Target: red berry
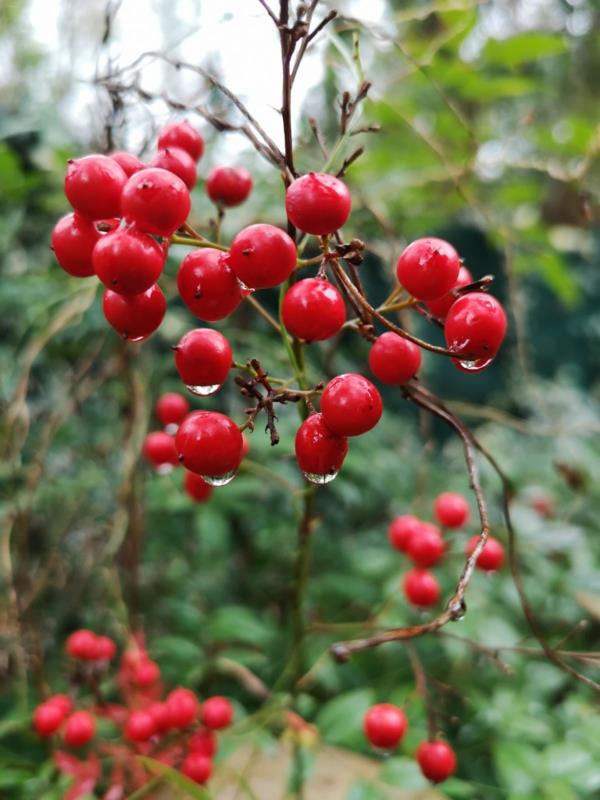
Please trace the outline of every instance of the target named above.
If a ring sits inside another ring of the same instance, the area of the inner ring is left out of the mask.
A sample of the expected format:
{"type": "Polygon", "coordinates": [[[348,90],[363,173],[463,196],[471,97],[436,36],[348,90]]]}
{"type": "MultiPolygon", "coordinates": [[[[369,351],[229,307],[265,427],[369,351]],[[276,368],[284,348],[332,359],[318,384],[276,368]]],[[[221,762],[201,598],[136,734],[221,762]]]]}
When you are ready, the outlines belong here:
{"type": "Polygon", "coordinates": [[[165,126],[161,131],[158,138],[158,148],[161,149],[168,147],[176,147],[187,151],[194,161],[198,161],[202,156],[204,149],[204,141],[200,134],[185,120],[171,123],[165,126]]]}
{"type": "Polygon", "coordinates": [[[460,259],[455,249],[446,241],[433,237],[417,239],[406,247],[398,259],[396,270],[398,279],[404,288],[414,297],[420,300],[430,300],[441,297],[451,290],[455,285],[460,267],[460,259]]]}
{"type": "Polygon", "coordinates": [[[468,367],[472,361],[480,362],[472,365],[476,367],[486,366],[499,350],[506,332],[506,316],[502,306],[497,299],[483,292],[472,292],[457,299],[448,312],[444,328],[445,336],[448,347],[459,354],[464,354],[466,360],[461,360],[462,365],[468,367]]]}
{"type": "Polygon", "coordinates": [[[136,667],[133,677],[134,682],[139,686],[145,688],[152,686],[157,683],[161,676],[161,673],[158,664],[150,659],[143,659],[136,667]]]}
{"type": "Polygon", "coordinates": [[[170,727],[182,729],[187,727],[196,719],[198,712],[198,702],[194,693],[188,689],[182,688],[178,688],[169,693],[166,699],[166,702],[170,718],[170,727]]]}
{"type": "Polygon", "coordinates": [[[143,453],[148,462],[156,468],[166,472],[165,466],[175,466],[179,463],[175,444],[175,440],[173,436],[163,431],[155,431],[148,434],[144,440],[143,453]]]}
{"type": "Polygon", "coordinates": [[[104,315],[111,326],[123,337],[131,341],[141,341],[147,338],[160,326],[166,311],[166,299],[159,286],[155,284],[146,291],[137,295],[123,296],[109,289],[105,290],[102,303],[104,315]]]}
{"type": "Polygon", "coordinates": [[[434,783],[439,783],[444,781],[452,775],[456,768],[457,762],[455,754],[453,750],[446,742],[439,741],[430,741],[421,743],[417,749],[416,757],[422,772],[424,776],[434,783]]]}
{"type": "Polygon", "coordinates": [[[208,500],[212,494],[213,490],[213,487],[205,481],[201,476],[186,470],[185,473],[184,484],[184,488],[186,492],[191,498],[197,502],[204,502],[208,500]]]}
{"type": "Polygon", "coordinates": [[[178,176],[185,184],[187,188],[191,191],[197,183],[197,173],[196,164],[194,160],[187,151],[181,148],[170,146],[159,151],[150,162],[148,166],[164,169],[178,176]]]}
{"type": "Polygon", "coordinates": [[[461,494],[450,492],[444,492],[437,497],[434,503],[434,514],[440,525],[449,528],[458,528],[464,525],[469,520],[470,514],[470,509],[467,501],[461,494]]]}
{"type": "Polygon", "coordinates": [[[157,417],[164,426],[179,425],[189,411],[189,404],[186,398],[180,394],[172,392],[161,395],[156,402],[155,411],[157,417]]]}
{"type": "Polygon", "coordinates": [[[71,699],[65,694],[57,694],[47,698],[49,699],[45,702],[54,704],[58,706],[62,712],[64,716],[68,715],[72,710],[73,705],[71,699]]]}
{"type": "Polygon", "coordinates": [[[122,295],[133,295],[143,293],[156,283],[162,271],[166,257],[164,249],[152,238],[144,233],[131,228],[117,230],[101,237],[94,248],[92,260],[96,274],[106,287],[122,295]]]}
{"type": "Polygon", "coordinates": [[[200,328],[190,331],[184,335],[174,349],[175,365],[183,383],[195,394],[206,395],[214,393],[224,382],[231,368],[233,359],[232,351],[228,341],[220,332],[207,328],[200,328]]]}
{"type": "Polygon", "coordinates": [[[242,433],[243,442],[242,453],[242,458],[245,458],[248,454],[250,450],[250,444],[249,440],[245,434],[246,433],[242,433]]]}
{"type": "Polygon", "coordinates": [[[89,713],[85,711],[76,711],[68,717],[64,731],[64,739],[67,744],[72,747],[77,747],[82,746],[89,742],[94,736],[96,731],[96,724],[93,716],[89,713]]]}
{"type": "Polygon", "coordinates": [[[218,749],[218,741],[215,733],[211,730],[203,728],[192,735],[189,740],[188,745],[189,752],[199,753],[210,758],[214,757],[218,749]]]}
{"type": "Polygon", "coordinates": [[[407,339],[393,332],[385,332],[377,338],[369,353],[369,367],[374,376],[384,384],[393,385],[402,385],[415,376],[421,365],[421,353],[419,347],[407,339]]]}
{"type": "Polygon", "coordinates": [[[289,277],[296,267],[297,251],[293,240],[283,230],[268,224],[255,224],[245,228],[236,235],[231,245],[228,261],[229,266],[241,282],[250,288],[259,289],[277,286],[289,277]]]}
{"type": "Polygon", "coordinates": [[[222,485],[232,479],[242,459],[243,439],[238,426],[228,417],[218,412],[204,411],[196,411],[188,415],[180,426],[175,437],[176,449],[180,460],[187,469],[204,477],[212,485],[222,485]]]}
{"type": "Polygon", "coordinates": [[[424,568],[432,566],[438,562],[443,556],[445,549],[445,545],[439,530],[437,527],[428,523],[422,523],[420,530],[411,537],[406,550],[407,554],[416,566],[424,568]]]}
{"type": "Polygon", "coordinates": [[[66,649],[68,654],[74,658],[84,660],[95,660],[97,652],[97,637],[95,633],[87,629],[79,629],[68,636],[66,643],[66,649]]]}
{"type": "Polygon", "coordinates": [[[372,429],[380,419],[383,409],[382,399],[376,387],[366,378],[358,374],[348,373],[334,378],[326,385],[321,398],[321,411],[324,421],[329,429],[335,434],[343,436],[355,436],[363,434],[372,429]]]}
{"type": "Polygon", "coordinates": [[[133,710],[129,716],[124,727],[124,735],[129,741],[136,742],[146,742],[156,734],[156,726],[154,718],[148,710],[133,710]]]}
{"type": "Polygon", "coordinates": [[[195,752],[190,752],[184,759],[181,766],[181,772],[189,779],[199,784],[203,784],[208,781],[212,773],[212,760],[205,755],[195,752]]]}
{"type": "Polygon", "coordinates": [[[392,547],[401,552],[406,552],[410,541],[413,536],[420,533],[424,522],[412,515],[402,515],[393,519],[388,528],[388,537],[392,547]]]}
{"type": "Polygon", "coordinates": [[[284,297],[282,308],[282,317],[284,325],[292,335],[308,342],[325,340],[337,334],[346,320],[346,309],[344,300],[340,293],[332,284],[325,280],[314,278],[308,278],[298,282],[289,288],[284,297]]]}
{"type": "Polygon", "coordinates": [[[56,732],[63,722],[65,717],[65,713],[59,704],[47,701],[36,707],[33,716],[33,725],[36,732],[43,737],[47,737],[56,732]]]}
{"type": "Polygon", "coordinates": [[[214,696],[207,699],[202,705],[200,714],[202,723],[210,730],[219,730],[228,727],[232,723],[234,715],[234,709],[231,703],[227,698],[220,696],[214,696]]]}
{"type": "Polygon", "coordinates": [[[153,718],[155,729],[157,733],[163,733],[170,729],[171,725],[171,717],[167,702],[156,702],[147,707],[147,711],[153,718]]]}
{"type": "Polygon", "coordinates": [[[108,156],[100,155],[90,155],[79,159],[69,161],[64,186],[67,198],[72,206],[79,214],[92,220],[99,220],[110,217],[121,217],[121,198],[123,189],[127,181],[127,176],[118,163],[108,156]]]}
{"type": "Polygon", "coordinates": [[[88,277],[94,275],[94,268],[92,262],[92,252],[101,235],[93,223],[76,213],[70,213],[59,220],[53,230],[51,240],[52,249],[59,264],[68,274],[77,277],[88,277]]]}
{"type": "Polygon", "coordinates": [[[98,636],[96,640],[96,660],[110,661],[116,654],[117,649],[115,643],[109,636],[98,636]]]}
{"type": "Polygon", "coordinates": [[[295,440],[295,448],[296,458],[300,469],[308,480],[314,483],[321,484],[327,483],[335,478],[342,465],[348,451],[348,443],[346,438],[336,435],[326,426],[322,414],[313,414],[304,421],[297,432],[295,440]]]}
{"type": "Polygon", "coordinates": [[[247,199],[253,187],[253,182],[250,174],[244,167],[215,167],[206,178],[206,190],[209,197],[216,204],[227,207],[237,206],[247,199]]]}
{"type": "Polygon", "coordinates": [[[438,602],[440,595],[440,588],[437,580],[433,574],[424,569],[415,568],[406,573],[403,583],[403,588],[405,595],[410,603],[415,606],[426,607],[434,605],[438,602]]]}
{"type": "Polygon", "coordinates": [[[351,198],[349,190],[339,178],[325,173],[309,173],[295,180],[287,189],[285,203],[287,215],[294,226],[307,233],[318,235],[324,235],[333,233],[345,224],[349,216],[351,208],[351,198]]]}
{"type": "Polygon", "coordinates": [[[205,321],[216,321],[224,318],[234,311],[240,303],[242,298],[239,282],[227,263],[225,253],[211,248],[195,250],[184,258],[178,271],[177,280],[178,290],[184,302],[192,314],[205,321]]]}
{"type": "Polygon", "coordinates": [[[366,737],[373,746],[387,750],[395,748],[406,733],[408,726],[407,718],[403,710],[395,705],[385,703],[372,706],[365,715],[363,724],[366,737]]]}
{"type": "Polygon", "coordinates": [[[463,287],[473,282],[472,275],[466,267],[461,266],[455,283],[451,291],[440,297],[426,302],[425,304],[431,315],[441,320],[445,320],[447,313],[457,298],[453,292],[453,290],[463,287]]]}
{"type": "MultiPolygon", "coordinates": [[[[486,571],[495,571],[501,568],[504,562],[505,555],[503,546],[495,537],[489,537],[483,549],[476,562],[476,567],[481,570],[486,571]]],[[[479,536],[475,535],[469,539],[466,549],[466,555],[470,556],[475,548],[479,540],[479,536]]]]}
{"type": "Polygon", "coordinates": [[[134,155],[123,151],[119,151],[109,154],[109,157],[120,165],[127,177],[129,177],[136,172],[144,169],[146,165],[138,158],[134,155]]]}
{"type": "Polygon", "coordinates": [[[190,197],[186,185],[178,176],[167,170],[158,168],[146,168],[134,174],[127,180],[122,195],[122,212],[124,217],[135,224],[146,233],[167,237],[176,231],[186,220],[190,210],[190,197]]]}

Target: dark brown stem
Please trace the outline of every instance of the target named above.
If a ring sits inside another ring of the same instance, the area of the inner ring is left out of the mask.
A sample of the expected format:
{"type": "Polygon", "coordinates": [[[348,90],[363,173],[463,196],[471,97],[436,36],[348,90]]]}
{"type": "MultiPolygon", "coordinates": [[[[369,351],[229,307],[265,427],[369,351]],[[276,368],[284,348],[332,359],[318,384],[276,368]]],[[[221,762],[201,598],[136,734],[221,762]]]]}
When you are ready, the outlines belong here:
{"type": "Polygon", "coordinates": [[[412,642],[407,642],[406,647],[407,651],[415,679],[415,689],[422,699],[425,706],[428,726],[428,737],[430,741],[434,741],[437,736],[438,726],[436,713],[429,690],[426,673],[419,658],[415,647],[412,642]]]}

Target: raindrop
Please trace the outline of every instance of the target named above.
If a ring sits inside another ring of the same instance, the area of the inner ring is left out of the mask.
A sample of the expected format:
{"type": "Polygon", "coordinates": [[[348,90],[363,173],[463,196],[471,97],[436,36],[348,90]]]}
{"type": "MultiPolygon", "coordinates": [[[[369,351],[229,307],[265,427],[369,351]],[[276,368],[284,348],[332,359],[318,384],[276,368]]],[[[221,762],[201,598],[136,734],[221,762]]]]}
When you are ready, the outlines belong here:
{"type": "Polygon", "coordinates": [[[461,621],[465,616],[467,609],[465,602],[462,599],[460,602],[456,602],[450,605],[448,609],[452,615],[452,621],[461,621]]]}
{"type": "Polygon", "coordinates": [[[221,475],[213,476],[202,475],[203,480],[210,485],[218,487],[227,485],[234,479],[237,473],[237,470],[232,470],[221,475]]]}
{"type": "Polygon", "coordinates": [[[130,336],[126,334],[124,338],[128,341],[133,342],[139,342],[144,340],[147,338],[146,335],[136,336],[130,336]]]}
{"type": "Polygon", "coordinates": [[[208,396],[213,394],[219,390],[222,384],[215,384],[213,385],[186,385],[186,388],[193,394],[199,396],[208,396]]]}
{"type": "Polygon", "coordinates": [[[339,471],[335,471],[322,474],[318,473],[303,472],[304,476],[309,482],[318,485],[324,485],[329,483],[333,481],[337,476],[339,471]]]}
{"type": "Polygon", "coordinates": [[[489,366],[493,360],[491,357],[487,359],[465,360],[457,360],[460,367],[467,371],[472,372],[477,372],[482,370],[489,366]]]}
{"type": "Polygon", "coordinates": [[[173,464],[166,462],[157,466],[156,471],[158,475],[166,475],[172,472],[174,468],[173,464]]]}
{"type": "Polygon", "coordinates": [[[167,434],[171,435],[175,435],[177,431],[179,426],[175,423],[170,423],[166,425],[164,429],[167,434]]]}

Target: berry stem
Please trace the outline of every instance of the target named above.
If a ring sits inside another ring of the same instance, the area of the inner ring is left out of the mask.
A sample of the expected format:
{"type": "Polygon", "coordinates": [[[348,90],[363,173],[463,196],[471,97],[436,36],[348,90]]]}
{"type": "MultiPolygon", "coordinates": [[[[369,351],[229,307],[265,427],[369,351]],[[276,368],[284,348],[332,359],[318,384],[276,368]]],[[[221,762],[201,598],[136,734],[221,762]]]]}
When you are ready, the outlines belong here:
{"type": "Polygon", "coordinates": [[[212,241],[202,238],[201,239],[173,234],[169,240],[171,244],[176,244],[194,247],[205,248],[210,248],[220,250],[225,252],[230,251],[228,247],[212,241]]]}

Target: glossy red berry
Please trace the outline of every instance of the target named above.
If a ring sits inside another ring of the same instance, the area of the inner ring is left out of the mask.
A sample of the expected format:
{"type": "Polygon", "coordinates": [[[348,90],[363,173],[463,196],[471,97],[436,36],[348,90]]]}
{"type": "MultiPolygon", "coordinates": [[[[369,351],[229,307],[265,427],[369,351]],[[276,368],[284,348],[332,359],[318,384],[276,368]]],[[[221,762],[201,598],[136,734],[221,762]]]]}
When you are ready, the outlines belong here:
{"type": "Polygon", "coordinates": [[[95,633],[87,629],[81,629],[70,634],[66,641],[66,649],[68,654],[73,658],[84,660],[95,660],[97,655],[97,637],[95,633]]]}
{"type": "Polygon", "coordinates": [[[175,365],[182,381],[194,394],[205,395],[211,394],[219,388],[226,379],[232,365],[233,357],[231,347],[226,338],[218,331],[207,328],[199,328],[188,332],[180,340],[174,350],[175,365]]]}
{"type": "Polygon", "coordinates": [[[428,607],[434,605],[438,602],[440,595],[440,588],[437,580],[433,574],[424,569],[419,568],[415,568],[406,573],[403,583],[403,589],[406,597],[411,604],[420,607],[428,607]]]}
{"type": "Polygon", "coordinates": [[[186,493],[196,502],[205,502],[210,499],[213,492],[213,487],[205,481],[201,476],[186,470],[184,480],[184,488],[186,493]]]}
{"type": "Polygon", "coordinates": [[[295,269],[297,256],[296,246],[290,236],[280,229],[268,224],[255,224],[245,228],[236,235],[231,245],[228,261],[229,266],[241,282],[247,287],[259,289],[277,286],[289,277],[295,269]]]}
{"type": "Polygon", "coordinates": [[[407,554],[416,566],[423,568],[432,566],[438,562],[443,557],[445,549],[445,545],[440,532],[437,527],[428,523],[422,523],[420,530],[411,537],[406,550],[407,554]]]}
{"type": "Polygon", "coordinates": [[[382,399],[378,390],[368,379],[360,375],[352,373],[347,373],[334,378],[326,385],[321,398],[321,411],[324,421],[329,429],[334,433],[341,436],[355,436],[363,434],[372,429],[380,419],[383,409],[382,399]]]}
{"type": "Polygon", "coordinates": [[[166,702],[169,713],[171,727],[181,729],[188,727],[196,718],[199,708],[198,700],[193,692],[184,688],[179,688],[170,692],[167,697],[166,702]]]}
{"type": "Polygon", "coordinates": [[[133,710],[129,716],[125,724],[124,731],[125,738],[133,742],[146,742],[156,734],[156,727],[154,717],[147,710],[133,710]]]}
{"type": "Polygon", "coordinates": [[[234,709],[231,703],[227,698],[220,696],[213,696],[204,701],[202,705],[200,714],[201,720],[205,727],[211,730],[219,730],[228,727],[232,723],[234,716],[234,709]]]}
{"type": "Polygon", "coordinates": [[[287,189],[285,203],[287,215],[294,226],[307,233],[318,235],[325,235],[333,233],[345,224],[349,216],[351,208],[351,198],[349,190],[339,178],[325,173],[310,173],[296,179],[287,189]]]}
{"type": "Polygon", "coordinates": [[[122,213],[127,220],[136,224],[138,228],[146,233],[167,237],[174,233],[186,220],[189,213],[191,204],[188,190],[185,184],[178,176],[167,170],[158,168],[147,168],[133,174],[124,186],[122,196],[122,213]]]}
{"type": "Polygon", "coordinates": [[[238,280],[228,264],[224,253],[212,248],[203,248],[190,253],[183,259],[177,275],[178,290],[184,302],[192,314],[205,321],[215,321],[223,319],[235,310],[243,298],[238,280]]]}
{"type": "Polygon", "coordinates": [[[388,539],[393,548],[401,552],[406,552],[410,541],[413,536],[420,533],[423,525],[423,521],[412,515],[400,515],[392,520],[388,529],[388,539]]]}
{"type": "Polygon", "coordinates": [[[117,648],[115,643],[109,636],[98,636],[96,639],[96,659],[104,661],[110,661],[116,654],[117,648]]]}
{"type": "Polygon", "coordinates": [[[467,500],[460,494],[452,492],[444,492],[437,497],[434,503],[434,514],[440,525],[449,528],[459,528],[468,522],[470,515],[470,509],[467,500]]]}
{"type": "Polygon", "coordinates": [[[393,332],[385,332],[376,339],[369,353],[369,367],[374,376],[383,383],[389,385],[402,385],[415,376],[421,365],[421,352],[419,347],[407,339],[393,332]]]}
{"type": "Polygon", "coordinates": [[[327,483],[335,478],[342,465],[348,451],[348,443],[346,438],[332,433],[325,423],[322,414],[313,414],[304,421],[297,432],[295,440],[295,450],[298,466],[308,480],[314,483],[321,484],[327,483]]]}
{"type": "Polygon", "coordinates": [[[109,154],[109,157],[121,166],[127,177],[129,177],[136,172],[144,169],[146,165],[138,158],[134,155],[123,151],[117,151],[109,154]]]}
{"type": "Polygon", "coordinates": [[[432,300],[440,297],[450,291],[456,283],[460,267],[460,259],[455,249],[446,241],[433,237],[417,239],[406,247],[398,259],[396,270],[398,279],[402,286],[414,297],[420,300],[432,300]]]}
{"type": "Polygon", "coordinates": [[[160,396],[156,402],[155,411],[157,417],[163,426],[179,425],[188,413],[190,408],[187,399],[182,395],[171,391],[160,396]]]}
{"type": "Polygon", "coordinates": [[[122,337],[132,341],[141,341],[147,338],[160,326],[166,311],[166,300],[163,293],[157,284],[140,294],[129,296],[123,296],[109,289],[105,290],[102,303],[104,315],[108,322],[122,337]]]}
{"type": "Polygon", "coordinates": [[[72,747],[79,747],[85,745],[94,737],[96,730],[96,725],[94,717],[89,713],[85,711],[76,711],[67,718],[63,734],[65,742],[72,747]]]}
{"type": "Polygon", "coordinates": [[[102,235],[96,228],[93,223],[76,213],[70,213],[60,219],[53,229],[51,241],[52,250],[59,264],[65,272],[76,277],[88,277],[94,275],[94,269],[92,261],[92,254],[96,244],[102,235]]]}
{"type": "Polygon", "coordinates": [[[451,291],[438,298],[426,302],[425,304],[431,315],[440,320],[445,320],[447,314],[453,304],[457,298],[453,292],[457,289],[468,285],[474,281],[469,270],[465,267],[461,266],[455,283],[451,291]]]}
{"type": "MultiPolygon", "coordinates": [[[[505,555],[503,546],[495,537],[489,537],[483,549],[476,562],[476,567],[483,571],[495,571],[499,569],[503,566],[505,555]]],[[[479,540],[479,536],[475,535],[469,539],[466,549],[466,555],[470,556],[475,548],[479,540]]]]}
{"type": "Polygon", "coordinates": [[[59,704],[46,701],[36,707],[33,716],[33,725],[35,730],[40,736],[45,737],[50,736],[57,731],[64,721],[65,713],[59,704]]]}
{"type": "Polygon", "coordinates": [[[204,728],[198,731],[191,736],[188,742],[188,748],[190,752],[196,752],[211,758],[217,753],[218,747],[218,742],[216,734],[211,730],[204,728]]]}
{"type": "Polygon", "coordinates": [[[452,748],[445,742],[439,741],[430,741],[421,743],[417,749],[416,757],[423,775],[434,783],[439,783],[448,779],[455,771],[457,764],[456,756],[452,748]]]}
{"type": "Polygon", "coordinates": [[[160,680],[161,674],[160,669],[157,663],[150,659],[142,659],[137,666],[133,675],[133,679],[136,685],[143,688],[147,688],[153,686],[160,680]]]}
{"type": "Polygon", "coordinates": [[[339,291],[330,283],[326,280],[315,278],[307,278],[296,283],[289,288],[285,295],[282,306],[282,319],[287,330],[294,336],[308,342],[326,340],[339,332],[346,319],[346,308],[344,300],[339,291]]]}
{"type": "Polygon", "coordinates": [[[159,134],[157,143],[159,149],[170,147],[176,147],[185,150],[197,162],[201,157],[204,151],[204,141],[202,137],[186,120],[173,122],[165,126],[159,134]]]}
{"type": "Polygon", "coordinates": [[[372,706],[365,715],[363,724],[365,736],[373,746],[388,750],[395,748],[406,733],[408,726],[407,718],[403,710],[395,705],[385,703],[372,706]]]}
{"type": "Polygon", "coordinates": [[[102,155],[90,155],[79,159],[69,161],[64,186],[67,198],[74,209],[83,216],[91,220],[100,220],[105,218],[121,216],[121,200],[122,192],[127,181],[127,176],[118,163],[110,157],[102,155]]]}
{"type": "Polygon", "coordinates": [[[62,712],[64,717],[65,716],[71,713],[73,705],[71,699],[65,694],[56,694],[49,697],[46,703],[51,703],[57,705],[62,712]]]}
{"type": "Polygon", "coordinates": [[[173,436],[163,431],[155,431],[148,434],[144,440],[143,451],[144,456],[151,465],[160,470],[166,472],[165,466],[175,467],[179,463],[175,444],[175,440],[173,436]]]}
{"type": "Polygon", "coordinates": [[[497,299],[483,292],[472,292],[457,299],[447,314],[444,329],[446,341],[449,348],[465,358],[460,360],[463,366],[467,366],[467,362],[476,362],[474,366],[486,365],[498,352],[506,333],[506,316],[503,308],[497,299]]]}
{"type": "Polygon", "coordinates": [[[105,286],[113,291],[123,295],[133,295],[145,292],[157,281],[162,271],[166,257],[165,252],[156,240],[144,233],[131,229],[120,229],[102,236],[94,248],[92,259],[95,273],[105,286]]]}
{"type": "Polygon", "coordinates": [[[212,772],[212,760],[204,754],[196,752],[190,752],[184,759],[181,766],[181,772],[188,778],[198,784],[205,784],[211,776],[212,772]]]}
{"type": "Polygon", "coordinates": [[[242,435],[237,425],[228,417],[218,412],[204,411],[196,411],[188,415],[179,427],[175,439],[179,459],[187,469],[204,477],[212,485],[219,485],[229,480],[238,468],[242,458],[243,442],[242,435]]]}
{"type": "Polygon", "coordinates": [[[252,190],[253,182],[250,174],[244,167],[228,167],[218,166],[213,169],[206,178],[206,190],[209,197],[214,203],[226,207],[234,207],[246,200],[252,190]]]}
{"type": "Polygon", "coordinates": [[[154,726],[157,733],[163,733],[170,729],[171,725],[171,717],[167,702],[155,702],[148,706],[146,710],[152,717],[154,722],[154,726]]]}
{"type": "Polygon", "coordinates": [[[159,151],[150,162],[148,166],[164,169],[178,176],[185,184],[187,188],[191,191],[197,183],[197,170],[195,161],[186,150],[176,147],[169,146],[159,151]]]}

